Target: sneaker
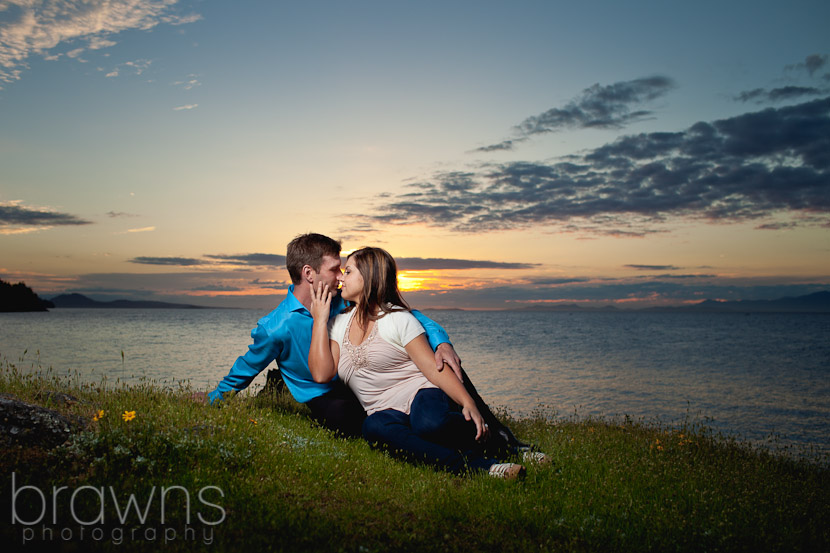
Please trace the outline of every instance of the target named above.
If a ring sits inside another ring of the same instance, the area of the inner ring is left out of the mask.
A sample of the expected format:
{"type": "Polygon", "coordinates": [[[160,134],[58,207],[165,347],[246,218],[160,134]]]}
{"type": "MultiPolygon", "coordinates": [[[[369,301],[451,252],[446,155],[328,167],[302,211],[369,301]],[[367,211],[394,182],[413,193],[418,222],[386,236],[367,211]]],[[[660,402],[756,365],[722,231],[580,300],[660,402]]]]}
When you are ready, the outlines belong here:
{"type": "Polygon", "coordinates": [[[544,453],[537,451],[533,451],[529,449],[521,451],[521,455],[522,461],[526,464],[531,464],[535,465],[540,466],[548,465],[552,463],[552,459],[544,453]]]}
{"type": "Polygon", "coordinates": [[[512,463],[496,463],[491,466],[488,473],[490,476],[507,480],[512,480],[524,476],[525,472],[525,468],[521,465],[512,463]]]}

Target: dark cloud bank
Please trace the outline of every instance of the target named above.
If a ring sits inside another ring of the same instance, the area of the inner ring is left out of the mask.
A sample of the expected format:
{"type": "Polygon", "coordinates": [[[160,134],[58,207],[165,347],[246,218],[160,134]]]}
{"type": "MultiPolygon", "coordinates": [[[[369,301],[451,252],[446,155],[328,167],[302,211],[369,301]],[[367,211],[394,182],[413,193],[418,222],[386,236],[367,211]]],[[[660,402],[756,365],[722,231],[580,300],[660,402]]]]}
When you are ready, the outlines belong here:
{"type": "MultiPolygon", "coordinates": [[[[133,263],[166,266],[192,267],[197,266],[232,265],[250,267],[266,267],[274,269],[285,269],[285,255],[255,253],[253,254],[217,255],[205,255],[201,258],[175,257],[136,257],[129,261],[133,263]]],[[[538,266],[538,264],[501,262],[482,260],[474,260],[439,258],[401,257],[395,259],[399,269],[412,271],[435,270],[492,269],[526,269],[538,266]]],[[[280,286],[285,284],[280,282],[280,286]]]]}
{"type": "Polygon", "coordinates": [[[0,205],[0,225],[29,226],[81,225],[91,224],[91,222],[70,214],[41,210],[31,209],[17,205],[0,205]]]}
{"type": "Polygon", "coordinates": [[[759,219],[783,212],[800,214],[802,224],[830,225],[830,96],[786,107],[770,108],[712,122],[700,122],[681,132],[659,132],[627,135],[588,152],[550,162],[516,162],[482,165],[474,171],[437,173],[430,179],[408,185],[409,192],[382,199],[375,216],[356,216],[359,220],[377,223],[421,223],[463,231],[475,232],[522,228],[534,225],[557,225],[562,229],[614,234],[642,235],[656,231],[650,226],[673,217],[701,218],[714,222],[735,222],[759,219]]]}
{"type": "Polygon", "coordinates": [[[275,254],[253,253],[251,254],[219,255],[206,255],[201,258],[175,257],[137,257],[130,260],[131,263],[168,266],[200,266],[223,265],[232,265],[254,267],[285,268],[285,256],[275,254]]]}

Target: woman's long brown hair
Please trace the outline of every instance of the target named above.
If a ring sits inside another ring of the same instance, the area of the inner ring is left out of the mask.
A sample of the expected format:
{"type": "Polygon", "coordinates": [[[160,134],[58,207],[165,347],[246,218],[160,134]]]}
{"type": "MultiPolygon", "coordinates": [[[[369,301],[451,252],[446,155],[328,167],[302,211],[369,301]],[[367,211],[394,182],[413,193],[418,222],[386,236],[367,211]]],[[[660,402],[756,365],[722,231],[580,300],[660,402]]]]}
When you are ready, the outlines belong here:
{"type": "Polygon", "coordinates": [[[375,320],[392,311],[403,309],[409,311],[410,307],[402,297],[398,287],[396,262],[388,252],[380,248],[370,247],[365,247],[351,253],[347,258],[352,260],[363,279],[362,301],[358,304],[350,307],[357,309],[358,323],[364,328],[370,321],[375,320]]]}

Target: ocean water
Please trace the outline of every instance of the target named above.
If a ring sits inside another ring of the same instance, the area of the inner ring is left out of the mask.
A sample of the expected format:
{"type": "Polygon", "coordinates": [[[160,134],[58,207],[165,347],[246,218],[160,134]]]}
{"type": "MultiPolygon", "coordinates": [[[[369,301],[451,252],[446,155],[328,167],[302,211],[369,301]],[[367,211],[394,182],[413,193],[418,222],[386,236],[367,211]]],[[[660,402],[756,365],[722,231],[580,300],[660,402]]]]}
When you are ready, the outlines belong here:
{"type": "MultiPolygon", "coordinates": [[[[548,417],[627,417],[670,425],[689,420],[701,422],[723,433],[760,444],[813,447],[818,453],[830,453],[830,315],[800,314],[732,314],[427,311],[428,315],[445,327],[474,383],[487,402],[520,416],[539,410],[548,417]]],[[[196,389],[213,389],[250,342],[250,330],[265,312],[256,310],[56,309],[46,313],[0,314],[0,357],[22,369],[51,367],[56,374],[75,370],[86,380],[135,380],[143,377],[165,382],[188,380],[196,389]]],[[[264,371],[252,385],[264,384],[264,371]]]]}

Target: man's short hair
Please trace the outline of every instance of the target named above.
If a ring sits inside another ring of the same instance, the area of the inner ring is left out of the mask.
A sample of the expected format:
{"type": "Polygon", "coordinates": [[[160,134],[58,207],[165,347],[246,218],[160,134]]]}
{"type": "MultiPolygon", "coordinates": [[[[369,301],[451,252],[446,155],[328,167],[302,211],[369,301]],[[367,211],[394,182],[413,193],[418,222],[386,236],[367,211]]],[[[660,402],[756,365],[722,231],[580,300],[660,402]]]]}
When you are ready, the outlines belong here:
{"type": "Polygon", "coordinates": [[[287,245],[286,265],[293,284],[299,284],[302,279],[302,268],[306,265],[311,266],[316,272],[320,272],[323,256],[328,255],[335,258],[339,258],[341,250],[340,242],[326,236],[314,232],[297,236],[287,245]]]}

